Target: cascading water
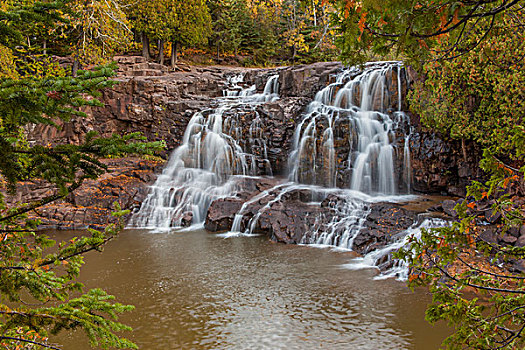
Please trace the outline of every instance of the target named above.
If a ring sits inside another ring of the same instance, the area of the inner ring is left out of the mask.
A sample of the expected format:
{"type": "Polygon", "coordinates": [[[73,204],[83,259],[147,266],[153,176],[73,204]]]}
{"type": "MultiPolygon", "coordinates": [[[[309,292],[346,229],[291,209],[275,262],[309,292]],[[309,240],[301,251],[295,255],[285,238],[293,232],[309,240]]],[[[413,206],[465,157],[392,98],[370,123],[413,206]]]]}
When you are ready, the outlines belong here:
{"type": "MultiPolygon", "coordinates": [[[[296,182],[314,184],[330,187],[350,188],[360,192],[391,195],[399,192],[395,174],[396,132],[400,132],[399,121],[405,121],[406,117],[401,110],[401,78],[402,64],[397,62],[385,62],[366,66],[362,72],[354,68],[342,72],[336,77],[336,81],[317,93],[314,100],[308,107],[307,112],[296,130],[294,141],[294,149],[290,157],[290,179],[296,182]],[[337,151],[344,148],[344,152],[337,151]]],[[[407,160],[403,165],[410,166],[408,145],[403,155],[407,160]]]]}
{"type": "Polygon", "coordinates": [[[408,279],[408,266],[404,261],[392,259],[391,253],[394,252],[407,245],[410,237],[417,240],[421,239],[421,230],[446,226],[447,222],[441,219],[435,218],[427,218],[420,223],[416,224],[397,236],[392,243],[380,249],[371,252],[362,257],[355,259],[344,266],[351,269],[376,268],[383,272],[374,279],[382,279],[394,277],[400,280],[404,280],[408,279]]]}
{"type": "Polygon", "coordinates": [[[266,154],[266,143],[260,131],[259,119],[255,107],[259,104],[278,99],[278,75],[270,76],[262,94],[256,93],[255,86],[243,88],[238,85],[242,80],[242,76],[232,76],[227,80],[228,88],[224,93],[224,98],[219,100],[219,106],[212,110],[195,113],[187,126],[182,143],[171,155],[168,163],[152,187],[148,196],[142,204],[140,210],[132,217],[129,226],[162,229],[181,226],[186,220],[195,224],[203,222],[210,203],[217,198],[234,194],[237,188],[237,183],[231,179],[235,175],[258,175],[256,162],[264,163],[266,169],[272,174],[266,154]],[[239,118],[246,111],[256,114],[249,129],[249,141],[245,142],[239,118]],[[262,149],[262,157],[257,158],[251,151],[256,148],[262,149]]]}
{"type": "MultiPolygon", "coordinates": [[[[340,192],[336,201],[330,203],[332,217],[327,221],[321,213],[309,233],[303,235],[301,243],[352,249],[354,240],[363,228],[363,224],[370,212],[368,203],[388,196],[410,193],[411,182],[410,139],[411,129],[407,115],[402,110],[402,84],[404,69],[399,61],[366,65],[362,71],[352,68],[339,73],[334,82],[317,93],[296,130],[294,138],[294,149],[289,159],[290,181],[332,187],[349,188],[353,191],[340,192]],[[355,191],[367,193],[374,197],[364,198],[355,191]]],[[[404,245],[408,234],[419,234],[422,227],[426,228],[443,224],[434,220],[425,220],[422,225],[411,228],[385,246],[366,255],[356,266],[366,267],[375,266],[391,260],[390,254],[404,245]]],[[[395,261],[382,276],[406,278],[407,266],[395,261]]]]}

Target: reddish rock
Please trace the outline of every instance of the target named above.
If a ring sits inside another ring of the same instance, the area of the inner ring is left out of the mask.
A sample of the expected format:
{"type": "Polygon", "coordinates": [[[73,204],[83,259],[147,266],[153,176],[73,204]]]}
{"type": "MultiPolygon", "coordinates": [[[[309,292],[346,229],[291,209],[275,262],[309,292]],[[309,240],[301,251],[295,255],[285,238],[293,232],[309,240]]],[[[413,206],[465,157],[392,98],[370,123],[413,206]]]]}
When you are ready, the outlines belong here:
{"type": "Polygon", "coordinates": [[[229,230],[232,226],[235,215],[241,209],[242,205],[242,199],[233,197],[229,197],[227,198],[221,198],[213,201],[208,210],[204,227],[209,231],[214,232],[224,231],[229,230]]]}
{"type": "MultiPolygon", "coordinates": [[[[133,210],[139,207],[148,192],[148,187],[156,178],[155,173],[160,170],[162,162],[149,161],[130,157],[131,158],[111,159],[101,161],[108,166],[109,171],[97,180],[85,180],[81,187],[62,200],[53,202],[29,214],[30,218],[41,220],[40,228],[68,229],[82,229],[88,227],[100,228],[116,220],[111,214],[113,207],[113,203],[117,202],[123,210],[133,210]]],[[[55,188],[45,187],[43,182],[36,180],[31,182],[20,183],[15,196],[6,197],[7,202],[11,205],[22,200],[37,200],[56,192],[55,188]]]]}

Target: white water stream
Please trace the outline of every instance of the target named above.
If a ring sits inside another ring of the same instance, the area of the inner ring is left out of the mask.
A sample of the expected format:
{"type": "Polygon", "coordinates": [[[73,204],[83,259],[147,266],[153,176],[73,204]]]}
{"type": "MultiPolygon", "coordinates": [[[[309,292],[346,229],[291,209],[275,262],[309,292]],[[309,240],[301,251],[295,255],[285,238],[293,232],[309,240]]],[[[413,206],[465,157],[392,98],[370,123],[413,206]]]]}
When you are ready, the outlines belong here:
{"type": "MultiPolygon", "coordinates": [[[[395,160],[395,130],[398,123],[407,121],[407,117],[401,110],[401,62],[389,62],[366,66],[363,71],[358,73],[353,69],[345,70],[336,77],[336,81],[318,92],[308,107],[306,114],[296,130],[294,140],[294,150],[290,156],[290,179],[296,182],[315,184],[330,187],[340,186],[338,179],[344,169],[347,178],[342,177],[343,183],[348,183],[351,189],[367,193],[392,195],[398,193],[394,166],[395,160]],[[336,156],[336,141],[348,142],[349,152],[346,160],[336,156]],[[395,104],[397,109],[395,113],[390,109],[395,104]],[[389,91],[393,87],[398,91],[389,91]],[[397,83],[391,82],[396,77],[397,83]]],[[[405,142],[406,146],[403,152],[404,167],[410,167],[410,155],[407,136],[405,142]]],[[[402,169],[408,174],[409,170],[402,169]]]]}
{"type": "Polygon", "coordinates": [[[219,99],[219,106],[212,110],[195,113],[188,123],[181,146],[174,150],[162,173],[151,188],[149,195],[142,204],[140,209],[132,218],[128,226],[160,230],[183,226],[185,220],[198,224],[203,222],[210,203],[217,198],[234,195],[238,189],[234,175],[257,175],[256,162],[261,161],[267,164],[266,168],[271,170],[266,155],[266,143],[261,134],[258,115],[253,119],[248,135],[242,135],[239,121],[240,113],[227,113],[233,110],[250,111],[256,114],[255,108],[258,104],[278,100],[278,74],[269,78],[262,94],[257,94],[254,86],[243,88],[238,85],[242,80],[242,76],[233,76],[228,80],[229,88],[224,93],[225,98],[219,99]],[[263,151],[263,159],[257,159],[250,151],[253,146],[261,147],[263,151]],[[240,142],[249,135],[249,143],[243,148],[240,142]]]}

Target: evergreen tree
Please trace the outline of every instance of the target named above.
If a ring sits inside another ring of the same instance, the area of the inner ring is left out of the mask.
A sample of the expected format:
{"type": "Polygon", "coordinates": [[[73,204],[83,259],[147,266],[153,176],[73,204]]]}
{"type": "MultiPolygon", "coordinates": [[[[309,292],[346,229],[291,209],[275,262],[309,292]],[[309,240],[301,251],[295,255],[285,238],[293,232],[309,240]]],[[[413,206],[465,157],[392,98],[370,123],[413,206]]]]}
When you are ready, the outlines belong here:
{"type": "Polygon", "coordinates": [[[205,42],[210,34],[211,20],[208,8],[204,0],[190,0],[186,1],[176,0],[163,0],[154,2],[143,0],[136,1],[129,4],[128,14],[136,31],[142,33],[143,41],[143,55],[149,58],[149,39],[155,39],[160,40],[162,45],[160,45],[162,50],[164,42],[170,41],[172,46],[171,62],[173,66],[177,60],[177,51],[180,45],[188,46],[200,44],[205,42]]]}
{"type": "Polygon", "coordinates": [[[179,46],[189,46],[201,44],[206,42],[211,32],[211,17],[205,0],[188,0],[184,1],[178,0],[170,0],[170,7],[174,9],[175,15],[169,18],[167,23],[169,32],[169,39],[171,42],[171,65],[174,66],[178,59],[177,55],[179,46]]]}
{"type": "MultiPolygon", "coordinates": [[[[32,145],[25,141],[25,128],[30,125],[39,124],[55,125],[56,119],[67,120],[72,117],[83,117],[82,107],[101,105],[96,99],[99,90],[114,84],[107,78],[113,74],[111,69],[102,67],[89,72],[80,70],[77,77],[29,76],[18,71],[14,77],[8,66],[1,66],[0,83],[0,176],[4,193],[16,193],[18,182],[33,179],[46,182],[53,188],[53,193],[37,200],[22,199],[14,204],[7,204],[4,195],[0,195],[0,343],[9,348],[28,345],[40,348],[57,348],[47,342],[47,335],[66,329],[83,329],[94,346],[102,347],[135,348],[135,344],[113,333],[130,329],[116,320],[119,313],[131,310],[132,306],[114,303],[114,297],[97,288],[84,293],[82,284],[76,281],[83,259],[83,254],[93,250],[100,251],[106,243],[114,238],[123,227],[122,219],[118,225],[108,225],[104,231],[88,230],[87,235],[60,243],[55,249],[49,250],[56,243],[43,234],[35,232],[38,221],[27,219],[27,213],[66,196],[80,186],[85,179],[95,179],[107,170],[98,158],[132,153],[149,154],[163,147],[163,143],[148,143],[138,134],[101,138],[90,132],[83,144],[32,145]]],[[[38,19],[39,4],[30,7],[0,10],[0,44],[12,53],[17,39],[24,37],[20,29],[27,18],[38,19]]],[[[116,207],[115,216],[120,217],[125,213],[116,207]]]]}
{"type": "Polygon", "coordinates": [[[211,38],[212,45],[216,47],[218,59],[221,49],[233,52],[237,56],[240,47],[248,49],[250,41],[256,31],[245,0],[220,0],[212,2],[211,7],[212,7],[213,25],[213,30],[211,38]]]}

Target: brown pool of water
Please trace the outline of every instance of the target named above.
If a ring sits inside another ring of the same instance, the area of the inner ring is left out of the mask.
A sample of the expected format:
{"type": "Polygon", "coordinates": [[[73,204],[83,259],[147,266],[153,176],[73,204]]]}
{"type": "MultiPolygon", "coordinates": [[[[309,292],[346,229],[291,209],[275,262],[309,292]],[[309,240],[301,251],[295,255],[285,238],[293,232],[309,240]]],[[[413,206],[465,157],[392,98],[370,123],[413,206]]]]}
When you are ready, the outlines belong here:
{"type": "MultiPolygon", "coordinates": [[[[103,253],[88,253],[80,279],[88,287],[100,287],[117,296],[119,302],[135,305],[135,310],[122,316],[121,321],[133,327],[134,331],[124,334],[142,349],[382,349],[437,349],[449,331],[444,325],[431,326],[424,321],[424,311],[431,298],[425,290],[410,291],[403,282],[392,280],[373,280],[374,270],[351,271],[341,267],[352,259],[350,254],[327,249],[270,243],[265,236],[224,238],[199,230],[186,232],[152,233],[146,231],[128,230],[108,245],[103,253]]],[[[60,335],[52,340],[63,344],[64,349],[91,349],[85,335],[80,331],[60,335]]],[[[54,233],[55,238],[68,239],[72,233],[54,233]]]]}

